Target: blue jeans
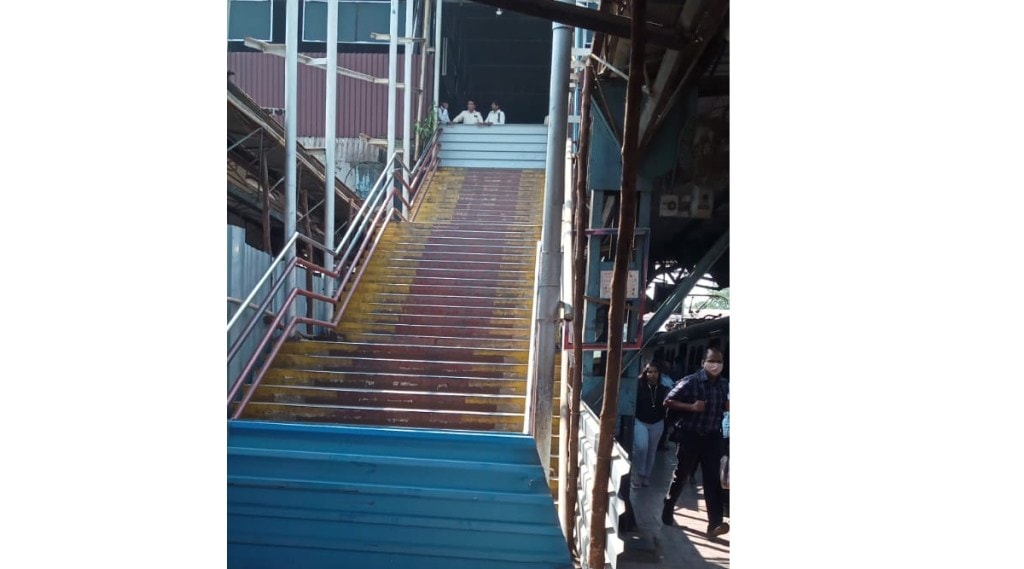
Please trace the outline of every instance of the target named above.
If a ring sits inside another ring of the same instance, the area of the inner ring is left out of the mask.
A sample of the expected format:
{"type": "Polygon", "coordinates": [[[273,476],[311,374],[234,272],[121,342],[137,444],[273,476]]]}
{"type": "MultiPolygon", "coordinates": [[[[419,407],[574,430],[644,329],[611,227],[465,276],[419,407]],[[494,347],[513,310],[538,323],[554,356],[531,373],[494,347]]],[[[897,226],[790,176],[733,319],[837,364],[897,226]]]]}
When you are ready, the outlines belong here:
{"type": "Polygon", "coordinates": [[[664,429],[664,421],[659,421],[653,424],[649,424],[635,418],[632,464],[633,476],[647,478],[651,474],[657,453],[658,442],[664,429]]]}

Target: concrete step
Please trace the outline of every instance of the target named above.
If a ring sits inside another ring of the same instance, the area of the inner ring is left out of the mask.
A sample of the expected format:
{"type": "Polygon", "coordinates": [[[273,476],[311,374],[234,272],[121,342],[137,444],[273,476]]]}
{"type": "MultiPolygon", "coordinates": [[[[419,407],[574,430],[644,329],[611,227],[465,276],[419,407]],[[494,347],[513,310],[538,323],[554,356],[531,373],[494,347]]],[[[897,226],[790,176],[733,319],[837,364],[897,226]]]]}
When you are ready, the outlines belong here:
{"type": "Polygon", "coordinates": [[[483,395],[490,394],[515,395],[525,395],[526,389],[525,377],[516,379],[446,375],[430,375],[418,373],[368,372],[347,370],[343,371],[334,371],[280,368],[269,369],[263,381],[279,385],[322,387],[340,387],[356,389],[405,390],[483,395]]]}
{"type": "MultiPolygon", "coordinates": [[[[508,309],[532,309],[532,299],[526,299],[468,296],[438,295],[419,295],[413,299],[409,299],[405,293],[394,293],[385,291],[374,294],[372,299],[361,298],[360,300],[370,303],[379,303],[401,305],[407,301],[419,305],[459,305],[471,307],[484,307],[508,309]]],[[[346,315],[341,323],[345,322],[346,315]]]]}
{"type": "Polygon", "coordinates": [[[490,271],[470,268],[459,269],[428,267],[419,267],[412,264],[407,264],[403,266],[388,266],[372,265],[368,267],[363,277],[369,283],[383,284],[384,278],[389,275],[393,275],[396,282],[408,283],[415,279],[423,278],[432,279],[458,279],[462,276],[471,281],[477,281],[490,275],[503,283],[522,283],[518,285],[509,284],[509,286],[533,287],[534,270],[521,269],[515,270],[490,271]]]}
{"type": "Polygon", "coordinates": [[[353,322],[343,320],[335,329],[340,334],[345,335],[350,332],[359,333],[375,332],[380,333],[390,333],[402,335],[423,335],[453,337],[473,336],[474,337],[494,339],[503,339],[515,341],[529,338],[529,329],[513,327],[479,327],[423,325],[393,323],[353,322]]]}
{"type": "Polygon", "coordinates": [[[463,269],[481,271],[520,271],[533,275],[536,262],[532,259],[525,259],[512,261],[496,260],[485,261],[471,260],[464,261],[456,260],[424,260],[407,256],[388,258],[384,265],[390,268],[405,267],[410,267],[422,269],[463,269]]]}
{"type": "Polygon", "coordinates": [[[430,305],[415,303],[392,304],[378,303],[365,303],[364,308],[371,312],[413,315],[446,315],[455,310],[468,317],[485,317],[489,316],[529,318],[532,312],[530,308],[518,308],[514,309],[486,307],[473,307],[451,304],[430,305]]]}
{"type": "Polygon", "coordinates": [[[415,297],[424,295],[433,296],[446,296],[444,295],[528,300],[532,299],[532,288],[528,289],[524,286],[511,287],[499,285],[487,286],[476,286],[464,285],[454,282],[440,285],[372,282],[360,283],[357,295],[362,297],[371,296],[380,292],[405,293],[410,301],[415,301],[415,297]]]}
{"type": "Polygon", "coordinates": [[[523,350],[529,352],[529,342],[527,338],[517,340],[470,337],[457,337],[426,335],[405,335],[394,333],[355,332],[347,331],[344,339],[355,342],[389,342],[393,344],[404,344],[424,346],[452,346],[468,348],[497,348],[523,350]]]}
{"type": "Polygon", "coordinates": [[[251,402],[384,408],[393,409],[424,409],[458,411],[513,413],[524,413],[525,397],[521,395],[478,395],[451,393],[445,394],[426,391],[365,389],[355,389],[331,387],[297,386],[285,386],[273,384],[261,384],[251,402]]]}
{"type": "Polygon", "coordinates": [[[513,379],[525,379],[528,366],[524,363],[505,363],[423,360],[360,356],[329,356],[286,354],[279,354],[274,363],[274,367],[310,370],[337,371],[358,371],[384,373],[420,373],[433,376],[454,375],[464,377],[513,379]]]}
{"type": "Polygon", "coordinates": [[[472,239],[504,242],[537,241],[539,236],[539,230],[534,230],[520,226],[514,226],[507,228],[497,228],[490,226],[476,228],[448,223],[441,223],[433,222],[428,224],[419,222],[403,224],[398,234],[408,236],[421,236],[435,238],[462,239],[472,239]]]}
{"type": "Polygon", "coordinates": [[[536,262],[536,249],[528,246],[512,247],[503,248],[499,247],[481,248],[476,251],[468,250],[454,246],[445,247],[436,245],[426,246],[419,244],[405,244],[395,243],[392,251],[397,256],[408,258],[414,258],[424,261],[446,261],[456,257],[461,260],[492,262],[496,260],[518,263],[529,262],[536,262]]]}
{"type": "Polygon", "coordinates": [[[445,361],[452,361],[500,363],[527,363],[528,351],[505,348],[472,348],[462,347],[358,342],[340,341],[299,341],[286,343],[278,353],[340,357],[356,355],[361,356],[395,358],[407,360],[422,360],[433,359],[445,361]]]}
{"type": "Polygon", "coordinates": [[[252,402],[247,405],[241,418],[245,419],[283,422],[326,423],[357,425],[376,425],[438,429],[484,431],[521,432],[523,425],[523,415],[516,413],[422,410],[414,409],[383,409],[353,406],[310,405],[252,402]]]}
{"type": "Polygon", "coordinates": [[[407,331],[413,329],[434,329],[433,335],[440,335],[452,337],[467,337],[477,333],[482,334],[490,330],[505,331],[508,337],[518,332],[520,336],[529,331],[529,319],[470,319],[462,318],[457,315],[392,315],[382,316],[374,314],[354,314],[343,319],[343,323],[338,326],[339,331],[370,331],[370,326],[392,326],[394,332],[407,331]]]}

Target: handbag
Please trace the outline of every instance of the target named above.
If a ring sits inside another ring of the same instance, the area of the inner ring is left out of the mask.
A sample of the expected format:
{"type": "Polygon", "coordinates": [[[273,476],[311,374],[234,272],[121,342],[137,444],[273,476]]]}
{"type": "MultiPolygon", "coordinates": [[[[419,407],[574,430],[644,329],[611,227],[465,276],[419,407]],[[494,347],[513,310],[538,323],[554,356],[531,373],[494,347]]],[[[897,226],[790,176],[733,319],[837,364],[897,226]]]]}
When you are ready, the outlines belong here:
{"type": "Polygon", "coordinates": [[[730,485],[729,476],[730,478],[729,469],[729,455],[725,455],[721,458],[720,465],[720,481],[722,489],[729,489],[730,485]]]}
{"type": "Polygon", "coordinates": [[[683,438],[683,431],[674,426],[673,426],[668,436],[668,441],[675,443],[681,443],[683,438]]]}

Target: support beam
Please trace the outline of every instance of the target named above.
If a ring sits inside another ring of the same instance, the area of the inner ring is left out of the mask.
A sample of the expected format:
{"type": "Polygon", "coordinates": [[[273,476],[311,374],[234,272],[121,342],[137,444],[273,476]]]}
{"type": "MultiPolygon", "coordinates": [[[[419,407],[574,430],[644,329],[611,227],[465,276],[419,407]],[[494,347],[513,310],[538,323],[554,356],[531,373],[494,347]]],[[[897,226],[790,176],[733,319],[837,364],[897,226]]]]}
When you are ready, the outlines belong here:
{"type": "MultiPolygon", "coordinates": [[[[400,36],[396,39],[398,43],[406,44],[421,43],[425,41],[425,38],[421,37],[411,37],[407,35],[406,37],[400,36]]],[[[370,34],[371,39],[390,42],[390,34],[383,34],[374,32],[370,34]]]]}
{"type": "MultiPolygon", "coordinates": [[[[556,0],[473,0],[478,4],[482,4],[577,27],[605,33],[612,36],[627,38],[632,38],[630,18],[618,16],[556,0]]],[[[650,44],[672,49],[679,49],[689,40],[684,32],[646,21],[643,26],[650,44]]]]}
{"type": "MultiPolygon", "coordinates": [[[[412,89],[404,89],[403,94],[403,107],[402,142],[403,160],[408,168],[412,168],[411,153],[411,137],[413,128],[412,111],[412,89]]],[[[412,71],[413,53],[413,45],[405,45],[404,51],[403,82],[407,85],[413,85],[412,71]]],[[[412,36],[414,23],[413,0],[406,0],[405,33],[407,38],[412,36]]],[[[407,184],[402,185],[402,214],[408,220],[410,213],[408,205],[411,198],[407,184]]],[[[407,172],[402,172],[403,179],[407,179],[407,172]]]]}
{"type": "Polygon", "coordinates": [[[442,54],[442,17],[444,0],[437,0],[437,11],[435,19],[434,61],[434,72],[433,76],[434,84],[434,93],[433,104],[436,108],[440,103],[441,58],[442,54]]]}
{"type": "MultiPolygon", "coordinates": [[[[334,260],[331,253],[334,249],[335,203],[336,149],[337,73],[338,0],[328,0],[327,19],[327,68],[325,102],[325,196],[324,244],[325,248],[324,267],[333,270],[334,260]]],[[[325,295],[333,298],[333,278],[325,280],[325,295]]],[[[334,307],[332,303],[327,310],[326,320],[332,320],[334,307]]]]}
{"type": "Polygon", "coordinates": [[[641,131],[640,148],[644,150],[664,122],[669,111],[678,99],[681,93],[696,83],[709,62],[705,56],[707,49],[723,28],[729,8],[729,0],[711,0],[699,20],[693,39],[681,50],[677,52],[669,51],[664,58],[655,83],[653,96],[645,109],[641,118],[641,131]],[[663,70],[666,76],[662,81],[663,70]]]}
{"type": "MultiPolygon", "coordinates": [[[[244,43],[245,46],[253,49],[257,49],[264,53],[282,57],[286,56],[286,51],[285,46],[278,44],[274,44],[264,41],[252,38],[245,38],[244,43]]],[[[390,81],[386,78],[381,78],[352,70],[340,66],[336,68],[338,75],[349,77],[376,84],[386,85],[390,81]]],[[[326,71],[328,66],[327,58],[313,58],[299,53],[296,60],[300,63],[326,71]]],[[[398,83],[397,88],[402,89],[405,85],[398,83]]]]}
{"type": "MultiPolygon", "coordinates": [[[[285,109],[286,189],[285,239],[287,243],[297,230],[297,160],[296,156],[297,132],[298,50],[299,0],[288,0],[286,8],[286,44],[285,87],[285,109]]],[[[286,292],[296,288],[296,273],[292,271],[288,273],[286,292]]],[[[295,316],[295,303],[288,306],[285,322],[291,321],[295,316]]],[[[293,241],[284,259],[291,261],[296,255],[295,245],[293,241]]]]}
{"type": "MultiPolygon", "coordinates": [[[[564,195],[569,84],[569,68],[573,28],[553,21],[551,68],[549,83],[549,121],[547,143],[540,268],[538,277],[537,318],[533,324],[536,328],[536,364],[533,370],[536,399],[534,435],[540,460],[547,480],[550,480],[551,428],[553,410],[554,366],[561,274],[561,218],[564,195]]],[[[568,3],[574,0],[561,0],[568,3]]]]}
{"type": "MultiPolygon", "coordinates": [[[[427,55],[430,42],[424,44],[420,50],[420,71],[416,93],[417,97],[416,106],[416,117],[415,124],[419,124],[423,121],[424,111],[424,102],[425,94],[424,90],[427,65],[427,55]]],[[[421,20],[420,33],[425,37],[429,37],[428,30],[431,14],[432,0],[424,0],[424,12],[421,20]]],[[[412,165],[420,156],[421,138],[418,134],[418,132],[414,132],[415,140],[413,153],[407,156],[407,161],[412,165]]]]}
{"type": "Polygon", "coordinates": [[[702,278],[729,247],[729,233],[727,230],[712,246],[696,264],[693,269],[676,287],[668,298],[663,302],[644,326],[643,334],[644,342],[640,350],[636,351],[621,369],[625,369],[650,344],[656,333],[669,318],[674,311],[682,302],[697,283],[702,278]]]}
{"type": "Polygon", "coordinates": [[[387,148],[385,160],[386,164],[389,162],[395,150],[396,122],[396,101],[397,93],[396,89],[397,77],[397,46],[398,22],[398,0],[390,0],[389,24],[391,41],[389,42],[388,61],[388,90],[387,113],[387,148]]]}

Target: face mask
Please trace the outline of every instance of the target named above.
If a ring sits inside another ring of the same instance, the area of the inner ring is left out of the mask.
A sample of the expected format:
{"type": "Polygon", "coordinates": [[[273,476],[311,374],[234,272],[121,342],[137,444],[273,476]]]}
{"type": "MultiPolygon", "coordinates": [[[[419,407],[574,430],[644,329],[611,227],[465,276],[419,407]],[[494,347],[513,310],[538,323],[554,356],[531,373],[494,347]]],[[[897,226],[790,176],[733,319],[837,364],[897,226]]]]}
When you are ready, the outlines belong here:
{"type": "Polygon", "coordinates": [[[708,362],[710,363],[705,363],[704,368],[706,372],[712,375],[717,376],[721,371],[724,365],[720,363],[712,363],[708,362]]]}

